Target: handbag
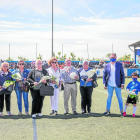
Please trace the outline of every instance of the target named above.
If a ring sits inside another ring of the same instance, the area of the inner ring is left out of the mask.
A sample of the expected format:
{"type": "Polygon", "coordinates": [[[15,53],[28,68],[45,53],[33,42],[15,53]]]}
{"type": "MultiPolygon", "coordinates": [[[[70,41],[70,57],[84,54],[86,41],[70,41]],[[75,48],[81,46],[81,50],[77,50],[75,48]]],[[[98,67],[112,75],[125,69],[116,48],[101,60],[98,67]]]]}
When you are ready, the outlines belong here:
{"type": "MultiPolygon", "coordinates": [[[[64,90],[64,84],[62,82],[60,89],[60,90],[64,90]]],[[[59,74],[60,72],[60,67],[59,69],[59,74]]]]}
{"type": "Polygon", "coordinates": [[[97,81],[93,81],[93,82],[95,86],[94,88],[98,87],[98,85],[97,81]]]}
{"type": "Polygon", "coordinates": [[[27,82],[23,83],[25,82],[21,82],[21,91],[23,91],[28,92],[30,87],[28,83],[27,82]]]}
{"type": "Polygon", "coordinates": [[[51,86],[45,86],[45,84],[43,84],[42,86],[41,84],[40,91],[40,96],[53,96],[54,94],[54,88],[51,86]]]}
{"type": "Polygon", "coordinates": [[[14,86],[12,85],[10,86],[9,86],[6,90],[10,92],[12,92],[14,90],[14,86]]]}
{"type": "Polygon", "coordinates": [[[62,82],[61,86],[61,90],[64,90],[64,84],[62,82]]]}

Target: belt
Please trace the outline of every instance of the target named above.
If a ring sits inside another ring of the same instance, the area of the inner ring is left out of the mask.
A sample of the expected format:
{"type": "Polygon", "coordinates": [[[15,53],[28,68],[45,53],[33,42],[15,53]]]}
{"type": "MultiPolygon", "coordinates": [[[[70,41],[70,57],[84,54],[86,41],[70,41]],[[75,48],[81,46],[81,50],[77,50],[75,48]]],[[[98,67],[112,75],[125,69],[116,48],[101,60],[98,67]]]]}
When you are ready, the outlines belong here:
{"type": "Polygon", "coordinates": [[[74,83],[64,83],[67,84],[76,84],[76,82],[72,82],[74,83]]]}

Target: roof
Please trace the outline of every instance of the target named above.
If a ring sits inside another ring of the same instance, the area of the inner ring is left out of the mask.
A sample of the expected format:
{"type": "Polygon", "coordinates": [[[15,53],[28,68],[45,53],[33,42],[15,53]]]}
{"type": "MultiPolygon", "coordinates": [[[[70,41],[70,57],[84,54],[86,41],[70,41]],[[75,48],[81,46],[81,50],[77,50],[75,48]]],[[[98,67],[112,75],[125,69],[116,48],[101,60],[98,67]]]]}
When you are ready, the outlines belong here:
{"type": "Polygon", "coordinates": [[[131,46],[140,47],[140,41],[134,43],[130,45],[128,46],[131,46]]]}

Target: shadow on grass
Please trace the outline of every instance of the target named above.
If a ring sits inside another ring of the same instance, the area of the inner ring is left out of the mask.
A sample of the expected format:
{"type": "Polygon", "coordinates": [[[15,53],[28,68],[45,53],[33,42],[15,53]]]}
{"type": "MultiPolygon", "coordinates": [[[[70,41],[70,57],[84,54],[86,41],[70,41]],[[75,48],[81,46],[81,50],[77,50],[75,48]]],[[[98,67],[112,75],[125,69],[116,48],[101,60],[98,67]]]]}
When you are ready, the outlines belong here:
{"type": "MultiPolygon", "coordinates": [[[[124,117],[119,114],[111,114],[107,116],[106,116],[101,113],[96,113],[84,114],[80,114],[80,113],[76,115],[72,114],[67,115],[59,114],[58,116],[50,115],[43,115],[42,117],[38,117],[37,115],[36,119],[69,119],[78,118],[82,118],[97,117],[119,117],[123,118],[124,117]]],[[[31,118],[31,115],[28,116],[24,115],[20,116],[16,115],[9,116],[5,115],[6,116],[1,116],[0,119],[27,119],[31,118]]],[[[125,117],[129,117],[132,118],[132,115],[128,115],[125,117]]],[[[135,118],[140,118],[139,114],[138,116],[137,114],[135,118]]]]}

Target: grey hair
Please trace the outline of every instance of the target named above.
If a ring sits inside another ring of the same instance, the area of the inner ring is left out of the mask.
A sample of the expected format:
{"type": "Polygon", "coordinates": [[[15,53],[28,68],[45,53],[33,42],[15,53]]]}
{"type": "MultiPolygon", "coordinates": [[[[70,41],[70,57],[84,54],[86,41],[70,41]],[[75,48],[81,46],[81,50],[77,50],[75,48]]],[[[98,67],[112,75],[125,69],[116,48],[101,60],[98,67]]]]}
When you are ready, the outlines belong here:
{"type": "Polygon", "coordinates": [[[84,60],[83,63],[84,65],[84,63],[88,63],[89,66],[89,61],[88,60],[84,60]]]}
{"type": "Polygon", "coordinates": [[[113,55],[115,55],[117,57],[116,53],[111,53],[110,56],[113,55]]]}

